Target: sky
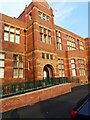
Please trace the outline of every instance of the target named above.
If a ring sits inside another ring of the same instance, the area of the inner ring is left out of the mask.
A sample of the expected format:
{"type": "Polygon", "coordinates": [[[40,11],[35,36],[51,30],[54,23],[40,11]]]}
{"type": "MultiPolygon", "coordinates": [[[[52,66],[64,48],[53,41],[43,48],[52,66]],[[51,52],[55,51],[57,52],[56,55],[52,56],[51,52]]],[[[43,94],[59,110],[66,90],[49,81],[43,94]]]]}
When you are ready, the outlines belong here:
{"type": "MultiPolygon", "coordinates": [[[[88,37],[88,0],[46,0],[49,4],[52,9],[53,9],[54,15],[54,20],[55,24],[64,28],[75,33],[84,38],[88,37]]],[[[17,18],[21,13],[24,9],[27,4],[28,6],[30,2],[31,3],[32,0],[0,0],[0,13],[2,13],[9,16],[14,17],[16,17],[17,18]]]]}

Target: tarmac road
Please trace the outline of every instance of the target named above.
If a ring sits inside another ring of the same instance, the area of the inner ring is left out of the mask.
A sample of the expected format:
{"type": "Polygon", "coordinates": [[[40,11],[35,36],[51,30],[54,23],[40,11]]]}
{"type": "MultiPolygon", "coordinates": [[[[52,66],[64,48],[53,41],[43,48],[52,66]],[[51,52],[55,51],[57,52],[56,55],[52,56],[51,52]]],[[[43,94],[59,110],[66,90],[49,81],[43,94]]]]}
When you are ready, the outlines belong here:
{"type": "Polygon", "coordinates": [[[6,119],[11,118],[13,120],[14,118],[18,119],[16,118],[21,118],[20,120],[24,119],[22,118],[26,119],[29,118],[27,119],[31,120],[31,118],[56,118],[54,119],[59,118],[59,120],[63,120],[69,118],[70,118],[70,113],[72,108],[81,98],[85,97],[88,93],[89,91],[90,93],[90,84],[88,85],[84,85],[77,87],[73,88],[71,93],[66,94],[53,98],[48,100],[42,101],[38,103],[24,107],[11,111],[7,112],[2,114],[2,118],[4,119],[4,118],[6,119]]]}

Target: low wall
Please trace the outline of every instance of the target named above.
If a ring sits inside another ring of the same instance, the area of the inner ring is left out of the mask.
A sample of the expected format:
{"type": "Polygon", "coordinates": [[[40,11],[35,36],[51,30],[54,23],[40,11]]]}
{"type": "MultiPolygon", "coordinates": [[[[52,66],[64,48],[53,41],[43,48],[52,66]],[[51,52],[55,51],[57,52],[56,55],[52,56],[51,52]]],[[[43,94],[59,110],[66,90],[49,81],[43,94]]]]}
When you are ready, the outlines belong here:
{"type": "Polygon", "coordinates": [[[41,101],[51,98],[61,95],[66,93],[71,92],[71,84],[69,83],[65,83],[67,84],[63,84],[54,86],[48,88],[35,91],[27,93],[24,94],[11,97],[0,99],[0,103],[1,107],[0,108],[0,112],[5,112],[21,107],[36,103],[40,101],[41,101]]]}

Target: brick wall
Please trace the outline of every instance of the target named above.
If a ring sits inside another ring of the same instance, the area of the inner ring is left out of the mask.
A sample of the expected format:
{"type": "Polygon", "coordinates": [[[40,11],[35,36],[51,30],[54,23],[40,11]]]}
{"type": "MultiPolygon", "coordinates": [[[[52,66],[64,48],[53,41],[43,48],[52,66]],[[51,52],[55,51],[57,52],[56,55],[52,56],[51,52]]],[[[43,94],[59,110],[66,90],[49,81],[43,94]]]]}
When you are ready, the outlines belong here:
{"type": "Polygon", "coordinates": [[[0,108],[0,112],[4,112],[8,111],[21,107],[36,103],[40,101],[41,101],[51,98],[58,96],[62,94],[64,94],[70,92],[71,92],[71,85],[72,84],[69,83],[65,84],[59,85],[44,89],[35,91],[34,92],[30,92],[22,95],[12,96],[14,97],[5,98],[0,100],[0,104],[2,105],[2,108],[0,108]]]}

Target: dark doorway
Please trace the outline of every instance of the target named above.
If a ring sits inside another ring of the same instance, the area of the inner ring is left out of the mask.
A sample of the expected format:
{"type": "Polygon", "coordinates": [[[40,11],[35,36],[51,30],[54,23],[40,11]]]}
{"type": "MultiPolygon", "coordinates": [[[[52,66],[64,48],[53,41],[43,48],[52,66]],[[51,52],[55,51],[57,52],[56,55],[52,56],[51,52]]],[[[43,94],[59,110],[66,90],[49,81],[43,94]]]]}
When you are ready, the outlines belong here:
{"type": "Polygon", "coordinates": [[[44,79],[48,78],[52,78],[53,76],[53,67],[50,65],[48,64],[44,66],[43,73],[43,77],[44,79]]]}

